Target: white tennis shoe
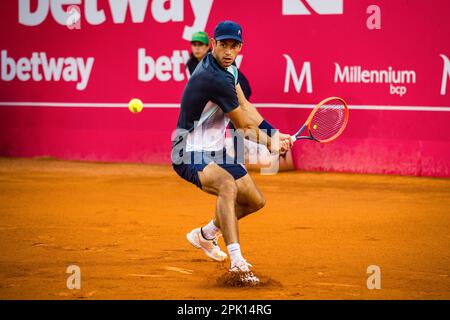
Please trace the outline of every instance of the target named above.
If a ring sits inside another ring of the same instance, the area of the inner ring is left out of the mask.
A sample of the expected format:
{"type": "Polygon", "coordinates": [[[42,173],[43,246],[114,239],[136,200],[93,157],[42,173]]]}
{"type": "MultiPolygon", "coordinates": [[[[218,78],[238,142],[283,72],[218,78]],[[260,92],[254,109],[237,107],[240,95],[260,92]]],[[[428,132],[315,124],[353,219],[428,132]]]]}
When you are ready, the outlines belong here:
{"type": "Polygon", "coordinates": [[[202,234],[201,228],[197,228],[189,232],[186,236],[187,240],[196,248],[203,250],[207,256],[216,261],[223,261],[227,259],[227,254],[220,249],[217,242],[217,237],[211,240],[205,239],[202,234]]]}
{"type": "Polygon", "coordinates": [[[232,262],[231,266],[229,270],[229,271],[233,273],[237,273],[241,276],[239,278],[241,282],[250,285],[256,285],[260,282],[259,278],[254,275],[254,273],[249,268],[253,266],[245,260],[245,259],[236,262],[232,262]]]}

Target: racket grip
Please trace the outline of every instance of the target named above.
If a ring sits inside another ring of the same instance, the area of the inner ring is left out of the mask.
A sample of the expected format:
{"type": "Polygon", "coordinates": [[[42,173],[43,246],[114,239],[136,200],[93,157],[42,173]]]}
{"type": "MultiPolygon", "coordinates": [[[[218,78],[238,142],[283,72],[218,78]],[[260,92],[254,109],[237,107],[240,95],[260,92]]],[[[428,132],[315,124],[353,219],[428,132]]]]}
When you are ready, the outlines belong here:
{"type": "Polygon", "coordinates": [[[293,144],[297,139],[296,136],[291,136],[291,140],[293,144]]]}

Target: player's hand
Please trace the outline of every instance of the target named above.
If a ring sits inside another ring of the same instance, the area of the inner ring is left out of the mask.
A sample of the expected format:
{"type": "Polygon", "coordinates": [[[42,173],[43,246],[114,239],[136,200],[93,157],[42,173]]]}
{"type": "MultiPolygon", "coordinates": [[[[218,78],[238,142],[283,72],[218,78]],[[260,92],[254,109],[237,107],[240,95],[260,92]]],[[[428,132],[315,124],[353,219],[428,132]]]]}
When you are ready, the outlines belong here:
{"type": "Polygon", "coordinates": [[[293,140],[291,136],[292,135],[280,133],[280,142],[281,146],[280,151],[280,155],[284,155],[292,148],[293,144],[293,140]]]}
{"type": "Polygon", "coordinates": [[[280,133],[282,132],[277,132],[272,138],[271,152],[273,153],[277,153],[281,155],[286,155],[287,151],[291,149],[293,145],[293,140],[291,136],[291,135],[280,133]]]}

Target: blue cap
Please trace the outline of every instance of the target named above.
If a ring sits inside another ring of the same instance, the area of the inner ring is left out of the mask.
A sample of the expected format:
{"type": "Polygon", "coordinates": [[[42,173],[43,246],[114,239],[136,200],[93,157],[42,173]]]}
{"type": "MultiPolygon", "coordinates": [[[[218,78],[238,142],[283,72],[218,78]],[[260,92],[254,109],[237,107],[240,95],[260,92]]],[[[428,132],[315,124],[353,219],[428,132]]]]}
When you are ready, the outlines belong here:
{"type": "Polygon", "coordinates": [[[214,38],[217,40],[224,40],[231,39],[236,40],[240,42],[242,42],[242,29],[240,25],[232,21],[221,21],[216,27],[214,31],[214,38]]]}

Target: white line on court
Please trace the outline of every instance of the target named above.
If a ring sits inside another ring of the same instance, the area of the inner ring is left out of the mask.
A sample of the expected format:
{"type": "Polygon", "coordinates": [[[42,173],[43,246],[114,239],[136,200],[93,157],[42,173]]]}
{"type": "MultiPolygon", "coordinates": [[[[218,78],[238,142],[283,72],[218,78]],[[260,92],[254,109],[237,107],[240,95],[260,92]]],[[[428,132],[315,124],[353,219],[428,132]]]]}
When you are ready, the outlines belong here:
{"type": "MultiPolygon", "coordinates": [[[[93,108],[124,108],[128,107],[128,103],[81,103],[49,102],[0,102],[0,106],[29,107],[70,107],[93,108]]],[[[396,111],[429,111],[450,112],[450,107],[440,106],[404,106],[382,105],[349,105],[349,108],[355,110],[373,110],[396,111]]],[[[269,108],[292,109],[311,109],[316,105],[308,104],[295,104],[273,103],[254,103],[254,106],[258,108],[269,108]]],[[[179,103],[144,103],[144,108],[179,108],[179,103]]]]}

